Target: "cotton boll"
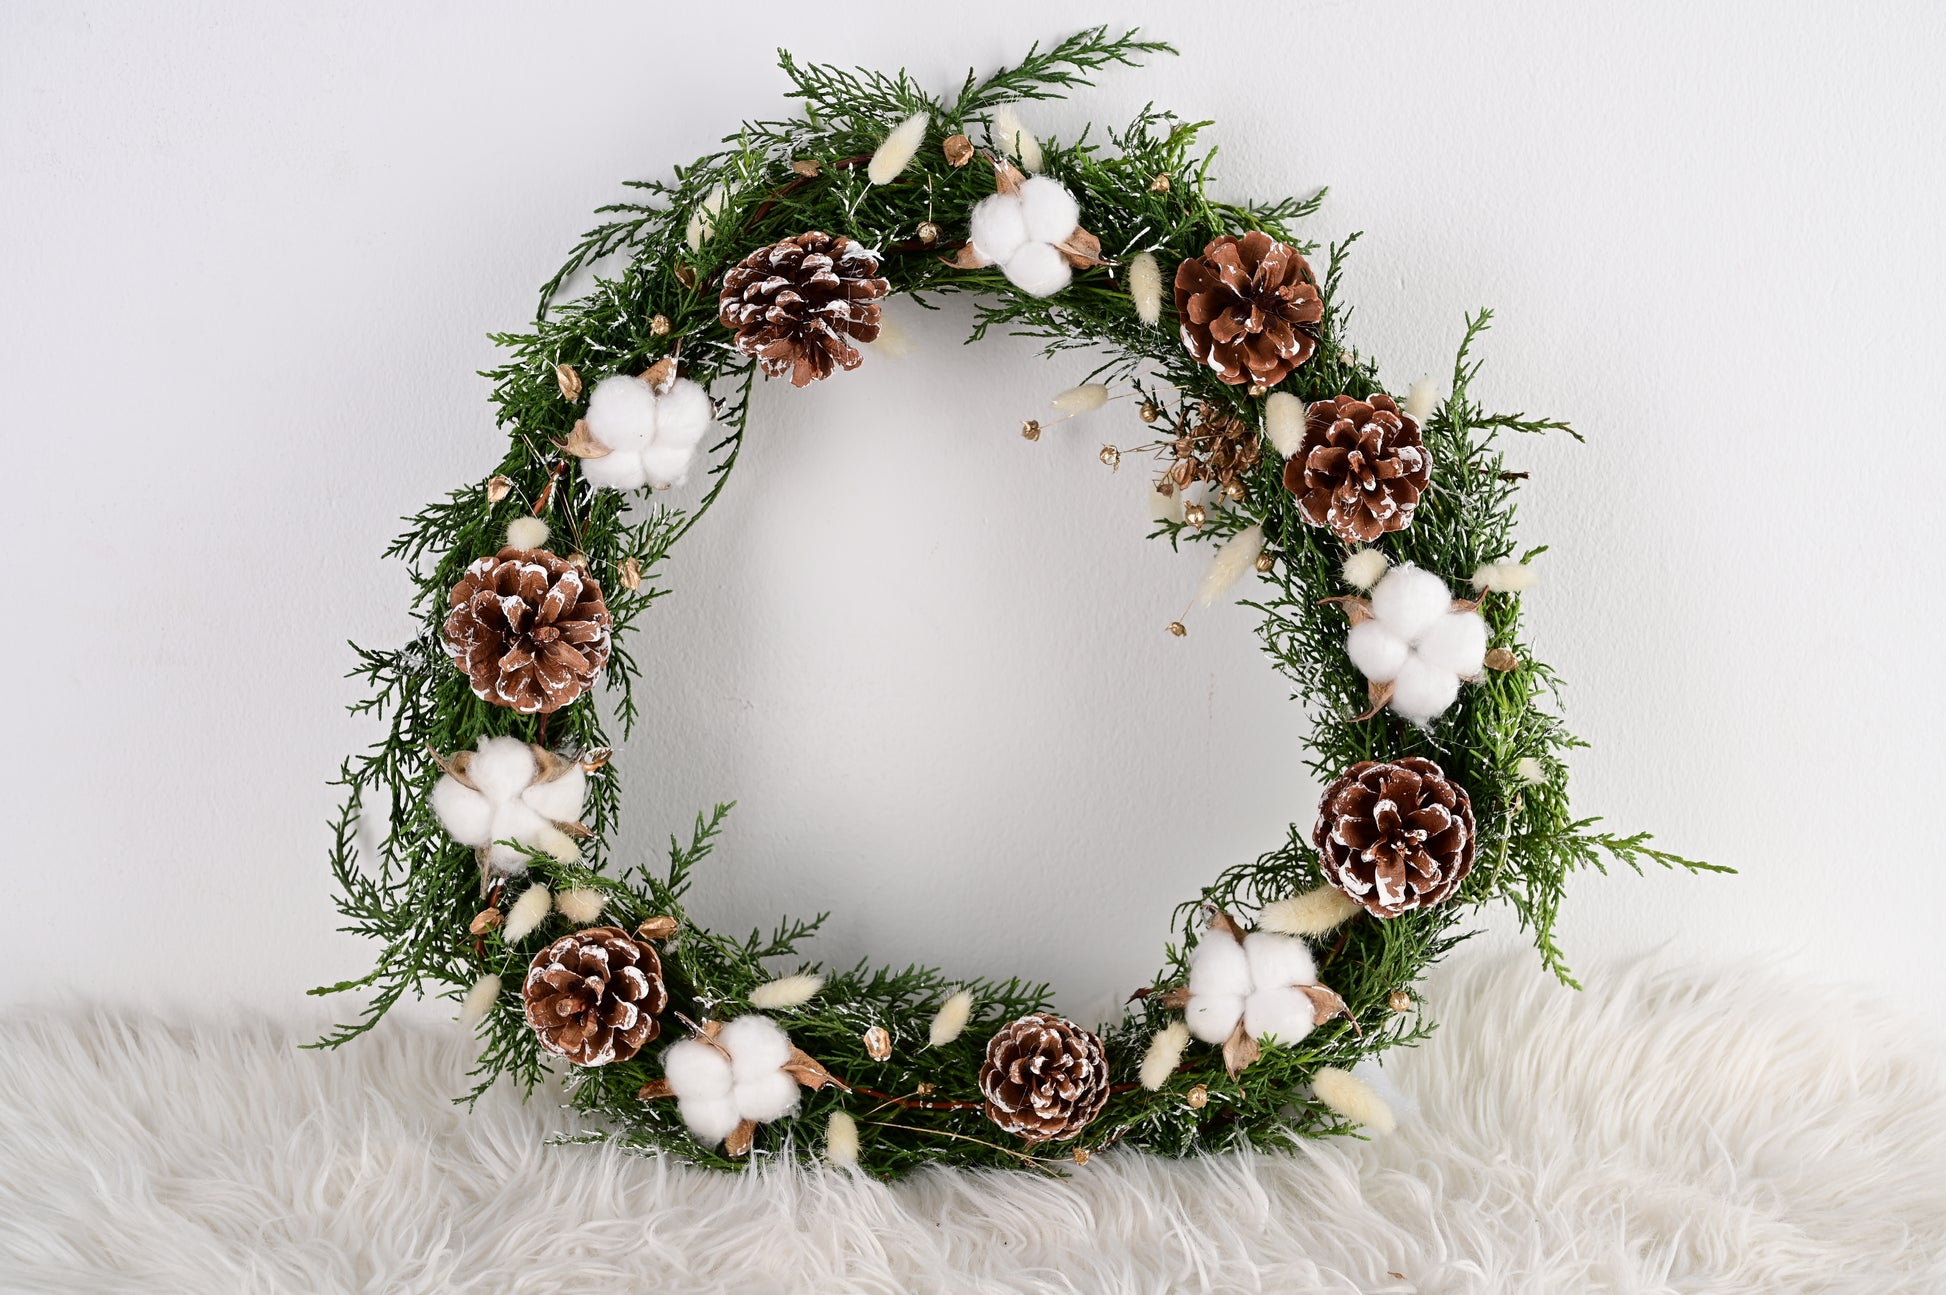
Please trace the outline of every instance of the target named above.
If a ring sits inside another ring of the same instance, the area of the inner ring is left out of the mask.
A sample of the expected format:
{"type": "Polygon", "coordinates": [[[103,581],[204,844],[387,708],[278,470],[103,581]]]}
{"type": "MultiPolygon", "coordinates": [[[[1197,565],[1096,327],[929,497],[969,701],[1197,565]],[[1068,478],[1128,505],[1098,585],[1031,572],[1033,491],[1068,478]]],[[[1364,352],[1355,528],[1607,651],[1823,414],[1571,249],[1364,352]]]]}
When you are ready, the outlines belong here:
{"type": "Polygon", "coordinates": [[[514,520],[507,529],[506,542],[509,547],[525,550],[542,549],[547,542],[550,532],[548,524],[539,517],[524,516],[514,520]]]}
{"type": "Polygon", "coordinates": [[[1129,292],[1138,318],[1146,325],[1153,326],[1159,322],[1162,300],[1162,283],[1159,263],[1153,253],[1145,251],[1134,256],[1128,267],[1128,280],[1129,292]]]}
{"type": "Polygon", "coordinates": [[[476,847],[492,843],[491,824],[493,815],[491,803],[480,793],[465,786],[452,776],[445,776],[436,783],[431,794],[431,804],[446,831],[459,844],[476,847]]]}
{"type": "MultiPolygon", "coordinates": [[[[597,382],[590,395],[586,419],[590,436],[613,451],[639,451],[656,439],[660,402],[649,384],[634,376],[612,375],[597,382]]],[[[592,465],[602,464],[611,456],[583,461],[584,474],[592,465]]]]}
{"type": "Polygon", "coordinates": [[[1259,917],[1260,930],[1299,936],[1319,936],[1332,930],[1362,910],[1360,906],[1335,887],[1328,885],[1266,905],[1259,917]]]}
{"type": "Polygon", "coordinates": [[[1347,557],[1341,567],[1341,575],[1351,587],[1364,591],[1372,589],[1387,573],[1389,564],[1384,554],[1377,549],[1361,548],[1347,557]]]}
{"type": "Polygon", "coordinates": [[[833,1111],[827,1128],[826,1149],[826,1159],[832,1165],[845,1168],[855,1166],[859,1160],[860,1142],[858,1127],[852,1116],[843,1111],[833,1111]]]}
{"type": "Polygon", "coordinates": [[[592,887],[575,887],[560,893],[555,899],[555,908],[570,921],[578,925],[591,925],[600,919],[604,910],[607,898],[604,892],[592,887]]]}
{"type": "Polygon", "coordinates": [[[1190,1037],[1188,1027],[1181,1021],[1172,1022],[1154,1035],[1142,1061],[1138,1077],[1143,1088],[1149,1091],[1159,1091],[1168,1080],[1179,1063],[1190,1037]]]}
{"type": "Polygon", "coordinates": [[[1307,1036],[1314,1028],[1316,1012],[1312,1000],[1300,990],[1286,986],[1258,989],[1246,1001],[1243,1018],[1245,1029],[1254,1037],[1261,1039],[1273,1037],[1283,1044],[1295,1044],[1307,1036]]]}
{"type": "Polygon", "coordinates": [[[1003,273],[1010,282],[1031,296],[1044,297],[1052,296],[1068,286],[1072,277],[1072,267],[1051,244],[1030,242],[1023,245],[1002,263],[1003,273]]]}
{"type": "Polygon", "coordinates": [[[1062,184],[1048,177],[1035,175],[1024,182],[1017,195],[1021,205],[1026,232],[1029,239],[1050,244],[1057,244],[1068,240],[1080,223],[1080,213],[1077,200],[1062,184]]]}
{"type": "Polygon", "coordinates": [[[1393,568],[1378,582],[1371,595],[1372,613],[1400,638],[1411,644],[1437,619],[1448,612],[1452,600],[1450,591],[1443,580],[1432,573],[1408,564],[1393,568]]]}
{"type": "Polygon", "coordinates": [[[823,977],[809,974],[800,974],[775,979],[757,987],[749,996],[748,1001],[752,1007],[762,1011],[769,1011],[801,1006],[817,994],[825,983],[823,977]]]}
{"type": "Polygon", "coordinates": [[[1243,946],[1253,987],[1261,992],[1263,988],[1316,983],[1317,971],[1311,951],[1301,940],[1286,936],[1258,931],[1247,937],[1243,946]]]}
{"type": "Polygon", "coordinates": [[[1002,263],[1022,247],[1028,239],[1023,211],[1018,200],[1012,195],[995,194],[980,201],[972,211],[969,224],[969,236],[975,252],[988,263],[1002,263]]]}
{"type": "Polygon", "coordinates": [[[974,1004],[973,996],[968,991],[959,991],[946,998],[935,1015],[929,1029],[929,1045],[936,1048],[949,1044],[963,1032],[970,1018],[974,1004]]]}
{"type": "Polygon", "coordinates": [[[1252,986],[1249,965],[1243,947],[1225,933],[1211,932],[1197,945],[1190,958],[1189,989],[1192,995],[1213,994],[1245,995],[1252,986]]]}
{"type": "Polygon", "coordinates": [[[1110,396],[1107,385],[1095,383],[1069,388],[1056,395],[1051,402],[1053,408],[1065,416],[1072,417],[1096,411],[1104,406],[1110,396]]]}
{"type": "MultiPolygon", "coordinates": [[[[673,1044],[663,1055],[664,1074],[674,1094],[685,1103],[693,1098],[729,1098],[734,1084],[730,1062],[708,1043],[693,1039],[686,1039],[673,1044]]],[[[733,1114],[732,1125],[737,1121],[733,1114]]]]}
{"type": "Polygon", "coordinates": [[[1366,1126],[1382,1134],[1388,1134],[1396,1130],[1396,1119],[1389,1107],[1370,1086],[1349,1072],[1338,1068],[1328,1067],[1319,1070],[1313,1077],[1313,1089],[1317,1098],[1349,1121],[1366,1126]]]}
{"type": "Polygon", "coordinates": [[[1515,775],[1520,781],[1530,784],[1539,784],[1547,781],[1547,771],[1540,761],[1532,757],[1522,757],[1516,762],[1515,775]]]}
{"type": "Polygon", "coordinates": [[[509,944],[516,944],[538,928],[552,909],[552,895],[545,885],[533,884],[523,891],[508,912],[502,931],[503,940],[509,944]]]}
{"type": "Polygon", "coordinates": [[[552,781],[535,783],[520,795],[523,802],[542,817],[555,822],[570,822],[579,820],[584,806],[586,790],[586,775],[579,765],[575,765],[552,781]]]}
{"type": "Polygon", "coordinates": [[[1293,458],[1301,448],[1304,438],[1307,408],[1303,401],[1288,392],[1273,392],[1266,400],[1264,415],[1264,433],[1281,457],[1287,460],[1293,458]]]}
{"type": "Polygon", "coordinates": [[[511,800],[528,788],[537,775],[537,765],[532,751],[527,744],[515,738],[502,736],[485,739],[479,743],[468,764],[467,776],[486,798],[496,802],[511,800]]]}
{"type": "Polygon", "coordinates": [[[1484,619],[1475,612],[1453,612],[1439,618],[1419,637],[1412,650],[1423,663],[1462,677],[1477,676],[1483,668],[1487,645],[1487,633],[1484,619]]]}
{"type": "Polygon", "coordinates": [[[792,1046],[786,1033],[766,1016],[747,1014],[728,1023],[717,1036],[717,1042],[731,1054],[733,1068],[739,1079],[761,1075],[766,1072],[780,1070],[789,1060],[792,1046]]]}
{"type": "Polygon", "coordinates": [[[1245,1000],[1243,995],[1227,993],[1197,993],[1192,995],[1184,1011],[1185,1025],[1189,1032],[1204,1042],[1220,1044],[1229,1036],[1242,1016],[1245,1000]]]}
{"type": "Polygon", "coordinates": [[[679,1112],[691,1134],[700,1143],[707,1146],[719,1144],[733,1132],[742,1121],[734,1096],[726,1094],[721,1096],[698,1097],[679,1099],[679,1112]]]}
{"type": "Polygon", "coordinates": [[[511,841],[528,848],[546,851],[544,836],[548,832],[557,830],[522,801],[514,800],[496,804],[490,831],[491,838],[494,842],[492,864],[504,870],[517,870],[525,867],[526,859],[502,843],[511,841]]]}
{"type": "Polygon", "coordinates": [[[1411,384],[1402,412],[1422,426],[1435,410],[1440,398],[1439,386],[1430,378],[1423,378],[1411,384]]]}
{"type": "Polygon", "coordinates": [[[692,449],[697,446],[713,423],[714,410],[707,391],[702,385],[690,379],[678,378],[655,401],[654,445],[659,448],[692,449]]]}
{"type": "Polygon", "coordinates": [[[625,491],[636,490],[647,484],[649,479],[642,451],[617,451],[601,457],[580,460],[582,476],[591,485],[597,488],[625,491]]]}
{"type": "Polygon", "coordinates": [[[867,169],[868,180],[874,185],[886,185],[906,168],[923,142],[930,116],[922,111],[908,117],[890,132],[873,153],[867,169]]]}
{"type": "Polygon", "coordinates": [[[736,1080],[733,1095],[736,1110],[742,1118],[765,1122],[776,1121],[795,1111],[799,1105],[800,1087],[795,1078],[779,1068],[760,1074],[736,1080]]]}
{"type": "Polygon", "coordinates": [[[1457,698],[1460,680],[1455,673],[1426,664],[1410,656],[1393,682],[1394,690],[1389,705],[1395,712],[1414,723],[1425,724],[1442,714],[1457,698]]]}
{"type": "Polygon", "coordinates": [[[1356,668],[1369,680],[1382,683],[1395,679],[1410,655],[1410,650],[1405,642],[1382,623],[1375,620],[1367,620],[1355,626],[1349,631],[1346,642],[1347,653],[1356,668]]]}
{"type": "Polygon", "coordinates": [[[469,989],[463,999],[458,1019],[460,1025],[469,1029],[478,1025],[486,1016],[498,999],[502,991],[503,983],[500,976],[489,973],[478,978],[469,989]]]}
{"type": "Polygon", "coordinates": [[[1027,129],[1011,106],[1002,104],[993,115],[991,140],[999,150],[1018,159],[1023,170],[1031,173],[1041,171],[1044,160],[1042,150],[1036,137],[1027,129]]]}

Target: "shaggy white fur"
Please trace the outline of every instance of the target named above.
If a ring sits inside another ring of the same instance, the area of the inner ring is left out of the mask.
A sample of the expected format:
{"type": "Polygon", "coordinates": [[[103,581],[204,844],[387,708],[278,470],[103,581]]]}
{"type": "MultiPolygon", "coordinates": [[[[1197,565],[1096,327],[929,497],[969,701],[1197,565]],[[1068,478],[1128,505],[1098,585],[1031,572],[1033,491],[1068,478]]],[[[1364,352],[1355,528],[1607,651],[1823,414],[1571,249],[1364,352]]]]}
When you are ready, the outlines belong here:
{"type": "Polygon", "coordinates": [[[0,1289],[39,1292],[718,1292],[1161,1295],[1200,1291],[1478,1295],[1589,1295],[1596,1292],[1905,1295],[1946,1290],[1946,1076],[1915,1027],[1873,1006],[1761,971],[1582,969],[1593,989],[1577,996],[1524,963],[1434,981],[1427,996],[1434,1017],[1461,1025],[1387,1068],[1423,1108],[1388,1139],[1334,1139],[1283,1157],[1224,1156],[1175,1164],[1116,1152],[1097,1156],[1066,1179],[935,1172],[892,1186],[843,1170],[720,1176],[602,1147],[540,1145],[574,1126],[557,1101],[491,1092],[471,1116],[446,1100],[467,1086],[468,1038],[399,1024],[339,1053],[298,1052],[303,1030],[251,1021],[189,1030],[123,1014],[64,1009],[0,1024],[0,1289]]]}

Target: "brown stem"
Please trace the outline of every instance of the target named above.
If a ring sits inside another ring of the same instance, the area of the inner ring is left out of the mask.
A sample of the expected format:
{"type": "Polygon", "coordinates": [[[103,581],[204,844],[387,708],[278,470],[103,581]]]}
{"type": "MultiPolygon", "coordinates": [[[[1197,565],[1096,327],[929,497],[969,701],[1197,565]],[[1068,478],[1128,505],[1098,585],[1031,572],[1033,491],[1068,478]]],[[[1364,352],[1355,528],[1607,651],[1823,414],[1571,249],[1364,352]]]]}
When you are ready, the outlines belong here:
{"type": "Polygon", "coordinates": [[[539,517],[548,506],[557,481],[567,466],[567,461],[564,457],[556,465],[532,509],[532,514],[539,517]]]}
{"type": "MultiPolygon", "coordinates": [[[[797,191],[818,177],[799,175],[776,190],[750,217],[746,223],[746,228],[761,221],[773,207],[776,201],[797,191]]],[[[832,162],[832,166],[848,168],[870,160],[872,154],[859,154],[832,162]]]]}
{"type": "Polygon", "coordinates": [[[886,1105],[896,1106],[907,1109],[940,1110],[979,1109],[983,1103],[969,1101],[912,1099],[897,1097],[864,1087],[852,1086],[850,1091],[875,1099],[886,1105]]]}

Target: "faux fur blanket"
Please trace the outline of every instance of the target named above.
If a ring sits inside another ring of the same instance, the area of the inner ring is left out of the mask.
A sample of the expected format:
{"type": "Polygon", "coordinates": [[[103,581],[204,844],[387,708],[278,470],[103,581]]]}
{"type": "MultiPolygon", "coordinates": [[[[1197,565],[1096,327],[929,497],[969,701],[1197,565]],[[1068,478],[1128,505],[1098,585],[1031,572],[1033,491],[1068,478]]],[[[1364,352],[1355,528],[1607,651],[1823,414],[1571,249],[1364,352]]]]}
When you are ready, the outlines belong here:
{"type": "Polygon", "coordinates": [[[553,1101],[494,1092],[470,1115],[447,1100],[462,1086],[466,1042],[453,1031],[395,1028],[333,1055],[298,1051],[289,1027],[189,1028],[109,1013],[16,1014],[0,1025],[0,1283],[8,1291],[890,1292],[1635,1292],[1946,1292],[1946,1079],[1932,1045],[1873,1007],[1753,971],[1606,970],[1580,995],[1554,987],[1526,965],[1506,965],[1434,982],[1433,1011],[1453,1028],[1392,1067],[1416,1111],[1380,1143],[1340,1139],[1281,1157],[1220,1156],[1182,1164],[1109,1153],[1066,1179],[940,1172],[892,1187],[836,1171],[718,1176],[600,1147],[541,1145],[573,1122],[553,1101]]]}

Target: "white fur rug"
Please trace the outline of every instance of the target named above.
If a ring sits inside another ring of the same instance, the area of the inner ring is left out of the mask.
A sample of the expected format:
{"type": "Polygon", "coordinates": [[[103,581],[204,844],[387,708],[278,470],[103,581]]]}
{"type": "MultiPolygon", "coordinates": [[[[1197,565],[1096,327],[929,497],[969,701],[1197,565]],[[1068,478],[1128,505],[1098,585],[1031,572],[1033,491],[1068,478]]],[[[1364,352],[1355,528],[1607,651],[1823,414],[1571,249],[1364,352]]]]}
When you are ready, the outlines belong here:
{"type": "Polygon", "coordinates": [[[721,1177],[596,1147],[542,1147],[541,1133],[571,1127],[555,1105],[496,1093],[471,1116],[452,1106],[464,1052],[453,1034],[399,1028],[334,1055],[296,1051],[286,1028],[187,1029],[110,1014],[19,1016],[0,1024],[0,1285],[10,1292],[338,1291],[1163,1292],[1906,1292],[1946,1292],[1946,1077],[1929,1045],[1871,1007],[1758,974],[1608,970],[1582,995],[1553,988],[1522,964],[1437,981],[1432,1003],[1453,1029],[1394,1068],[1420,1114],[1378,1145],[1340,1139],[1285,1158],[1221,1157],[1180,1165],[1121,1155],[1099,1157],[1068,1180],[936,1173],[893,1188],[834,1172],[721,1177]]]}

